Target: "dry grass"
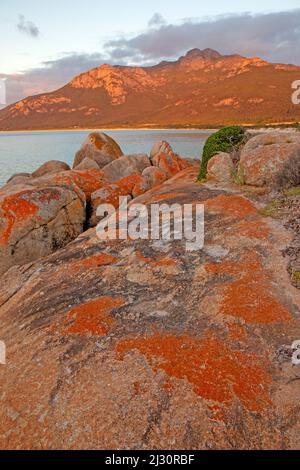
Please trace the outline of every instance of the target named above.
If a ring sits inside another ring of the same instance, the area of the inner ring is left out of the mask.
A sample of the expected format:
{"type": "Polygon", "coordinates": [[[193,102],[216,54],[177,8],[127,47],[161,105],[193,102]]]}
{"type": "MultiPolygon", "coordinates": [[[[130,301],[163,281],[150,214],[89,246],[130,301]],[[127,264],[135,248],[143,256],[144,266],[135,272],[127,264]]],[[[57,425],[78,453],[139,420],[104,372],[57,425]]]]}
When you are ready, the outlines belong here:
{"type": "Polygon", "coordinates": [[[282,191],[286,190],[300,186],[300,152],[298,152],[286,162],[281,172],[276,177],[274,183],[275,188],[282,191]]]}

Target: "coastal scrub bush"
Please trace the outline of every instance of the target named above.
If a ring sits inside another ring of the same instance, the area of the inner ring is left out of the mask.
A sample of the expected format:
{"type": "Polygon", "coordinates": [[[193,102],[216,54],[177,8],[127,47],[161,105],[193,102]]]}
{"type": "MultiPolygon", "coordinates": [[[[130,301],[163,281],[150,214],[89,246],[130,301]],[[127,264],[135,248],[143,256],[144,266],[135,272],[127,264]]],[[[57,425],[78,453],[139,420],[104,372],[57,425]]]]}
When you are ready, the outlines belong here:
{"type": "Polygon", "coordinates": [[[203,150],[201,166],[199,175],[198,179],[201,180],[205,179],[207,171],[207,165],[209,160],[215,155],[220,152],[225,152],[230,153],[238,150],[241,145],[246,141],[246,134],[244,128],[240,126],[229,126],[221,129],[209,137],[206,142],[203,150]]]}
{"type": "Polygon", "coordinates": [[[299,151],[285,163],[280,173],[277,174],[275,178],[275,185],[276,189],[281,190],[285,190],[299,186],[300,186],[300,153],[299,151]]]}

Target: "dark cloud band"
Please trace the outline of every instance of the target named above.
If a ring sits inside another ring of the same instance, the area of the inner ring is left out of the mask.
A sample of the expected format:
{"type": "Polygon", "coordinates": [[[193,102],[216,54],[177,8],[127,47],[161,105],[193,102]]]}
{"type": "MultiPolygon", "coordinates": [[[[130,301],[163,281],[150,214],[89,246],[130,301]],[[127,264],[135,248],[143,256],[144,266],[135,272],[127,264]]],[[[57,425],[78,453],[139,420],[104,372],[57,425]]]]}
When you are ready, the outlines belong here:
{"type": "Polygon", "coordinates": [[[210,48],[218,50],[225,55],[235,53],[247,56],[259,56],[272,62],[294,63],[300,65],[300,9],[290,11],[255,15],[248,13],[223,16],[204,21],[189,19],[178,25],[168,24],[159,25],[131,38],[122,37],[105,43],[104,47],[109,54],[111,58],[120,57],[129,60],[133,57],[140,57],[141,61],[151,61],[177,57],[192,48],[210,48]]]}

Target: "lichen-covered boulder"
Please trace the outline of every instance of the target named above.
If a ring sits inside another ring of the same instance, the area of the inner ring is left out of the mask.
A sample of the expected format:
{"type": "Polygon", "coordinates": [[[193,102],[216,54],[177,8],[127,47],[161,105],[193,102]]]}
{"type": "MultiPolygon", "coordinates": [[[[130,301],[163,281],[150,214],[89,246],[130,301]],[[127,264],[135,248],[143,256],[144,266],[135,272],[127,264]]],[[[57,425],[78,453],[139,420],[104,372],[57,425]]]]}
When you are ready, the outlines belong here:
{"type": "Polygon", "coordinates": [[[174,154],[167,154],[163,152],[158,154],[152,159],[153,164],[159,168],[166,174],[167,178],[169,178],[175,175],[179,172],[188,167],[189,163],[174,154]]]}
{"type": "Polygon", "coordinates": [[[165,181],[166,181],[167,177],[166,173],[162,171],[162,170],[155,166],[152,166],[147,168],[143,171],[142,175],[147,181],[150,188],[152,188],[163,183],[165,181]]]}
{"type": "Polygon", "coordinates": [[[82,160],[82,162],[74,169],[79,170],[86,170],[95,169],[99,170],[100,168],[96,161],[90,158],[87,157],[82,160]]]}
{"type": "Polygon", "coordinates": [[[33,180],[31,184],[38,186],[41,184],[46,184],[63,185],[72,186],[76,192],[77,188],[78,189],[83,192],[85,196],[87,201],[89,201],[92,193],[97,190],[101,188],[105,182],[103,172],[99,169],[92,169],[88,170],[71,170],[67,172],[63,172],[58,174],[45,177],[33,180]]]}
{"type": "Polygon", "coordinates": [[[31,177],[17,176],[0,190],[0,275],[13,265],[25,263],[47,255],[56,249],[65,245],[82,233],[87,220],[86,202],[90,202],[91,194],[100,189],[106,183],[100,168],[87,170],[72,170],[49,174],[39,177],[31,177]],[[20,180],[20,184],[16,183],[20,180]]]}
{"type": "Polygon", "coordinates": [[[0,275],[8,270],[11,266],[25,264],[44,256],[65,245],[76,237],[82,232],[85,219],[85,198],[82,192],[76,192],[72,186],[45,185],[38,188],[24,185],[20,185],[14,188],[9,184],[0,191],[0,275]]]}
{"type": "Polygon", "coordinates": [[[6,184],[13,182],[17,184],[17,183],[21,181],[25,181],[26,179],[31,177],[31,174],[26,172],[21,172],[19,173],[14,174],[7,180],[6,184]],[[22,180],[21,179],[22,177],[22,180]]]}
{"type": "Polygon", "coordinates": [[[86,139],[83,143],[81,149],[76,153],[74,161],[73,168],[76,168],[85,158],[89,158],[96,161],[100,169],[112,161],[118,158],[124,154],[121,149],[114,139],[113,139],[105,133],[93,132],[86,139]]]}
{"type": "Polygon", "coordinates": [[[127,155],[120,158],[114,161],[102,169],[104,176],[108,181],[112,183],[117,181],[125,177],[138,174],[141,175],[146,168],[151,166],[151,162],[146,154],[137,154],[133,155],[127,155]]]}
{"type": "Polygon", "coordinates": [[[217,182],[231,182],[233,177],[234,165],[231,157],[228,153],[220,152],[220,153],[211,158],[208,162],[207,167],[207,179],[216,181],[217,182]]]}
{"type": "Polygon", "coordinates": [[[70,168],[68,164],[64,162],[53,160],[46,162],[42,165],[35,171],[32,174],[32,178],[39,177],[49,174],[53,174],[61,172],[70,170],[70,168]]]}
{"type": "Polygon", "coordinates": [[[117,209],[119,206],[119,198],[123,196],[128,196],[128,199],[132,199],[136,193],[138,186],[145,180],[139,175],[129,175],[131,176],[125,177],[114,183],[104,184],[102,188],[94,192],[91,196],[91,212],[90,217],[88,222],[90,227],[96,226],[100,219],[96,214],[98,209],[99,205],[104,204],[109,204],[113,205],[117,209]]]}
{"type": "Polygon", "coordinates": [[[134,199],[135,198],[145,193],[149,190],[151,189],[150,182],[145,177],[141,176],[140,179],[135,185],[132,191],[132,195],[134,199]]]}
{"type": "Polygon", "coordinates": [[[14,185],[25,184],[23,183],[28,183],[31,177],[31,174],[27,173],[18,173],[16,174],[15,174],[8,179],[6,184],[14,185]]]}
{"type": "Polygon", "coordinates": [[[150,152],[150,155],[151,161],[157,154],[162,153],[168,154],[172,155],[174,153],[172,148],[170,144],[166,141],[160,141],[156,143],[155,143],[152,148],[150,152]]]}
{"type": "Polygon", "coordinates": [[[300,153],[300,136],[296,133],[289,133],[280,132],[276,133],[267,133],[256,136],[250,139],[242,150],[240,160],[238,172],[240,179],[243,179],[245,184],[256,186],[267,186],[272,185],[275,179],[280,172],[287,161],[295,156],[295,154],[300,153]]]}
{"type": "Polygon", "coordinates": [[[177,174],[177,173],[190,166],[190,163],[177,155],[173,152],[172,148],[169,143],[165,141],[161,141],[153,146],[150,155],[152,164],[157,167],[166,174],[167,178],[169,178],[177,174]]]}

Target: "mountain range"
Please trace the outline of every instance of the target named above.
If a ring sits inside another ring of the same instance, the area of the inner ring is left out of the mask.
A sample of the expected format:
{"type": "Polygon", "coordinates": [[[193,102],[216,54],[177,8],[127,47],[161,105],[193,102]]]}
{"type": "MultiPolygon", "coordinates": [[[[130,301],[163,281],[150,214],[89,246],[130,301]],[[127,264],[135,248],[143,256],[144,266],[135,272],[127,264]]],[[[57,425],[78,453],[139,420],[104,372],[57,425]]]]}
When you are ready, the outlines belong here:
{"type": "Polygon", "coordinates": [[[63,87],[53,92],[29,97],[0,110],[0,130],[60,129],[67,128],[140,127],[212,127],[230,124],[264,124],[300,122],[300,107],[293,104],[291,99],[292,91],[291,84],[300,78],[300,67],[287,64],[273,64],[258,58],[248,58],[237,55],[222,55],[211,49],[193,49],[184,56],[175,61],[164,61],[154,66],[147,67],[102,65],[76,77],[63,87]]]}

